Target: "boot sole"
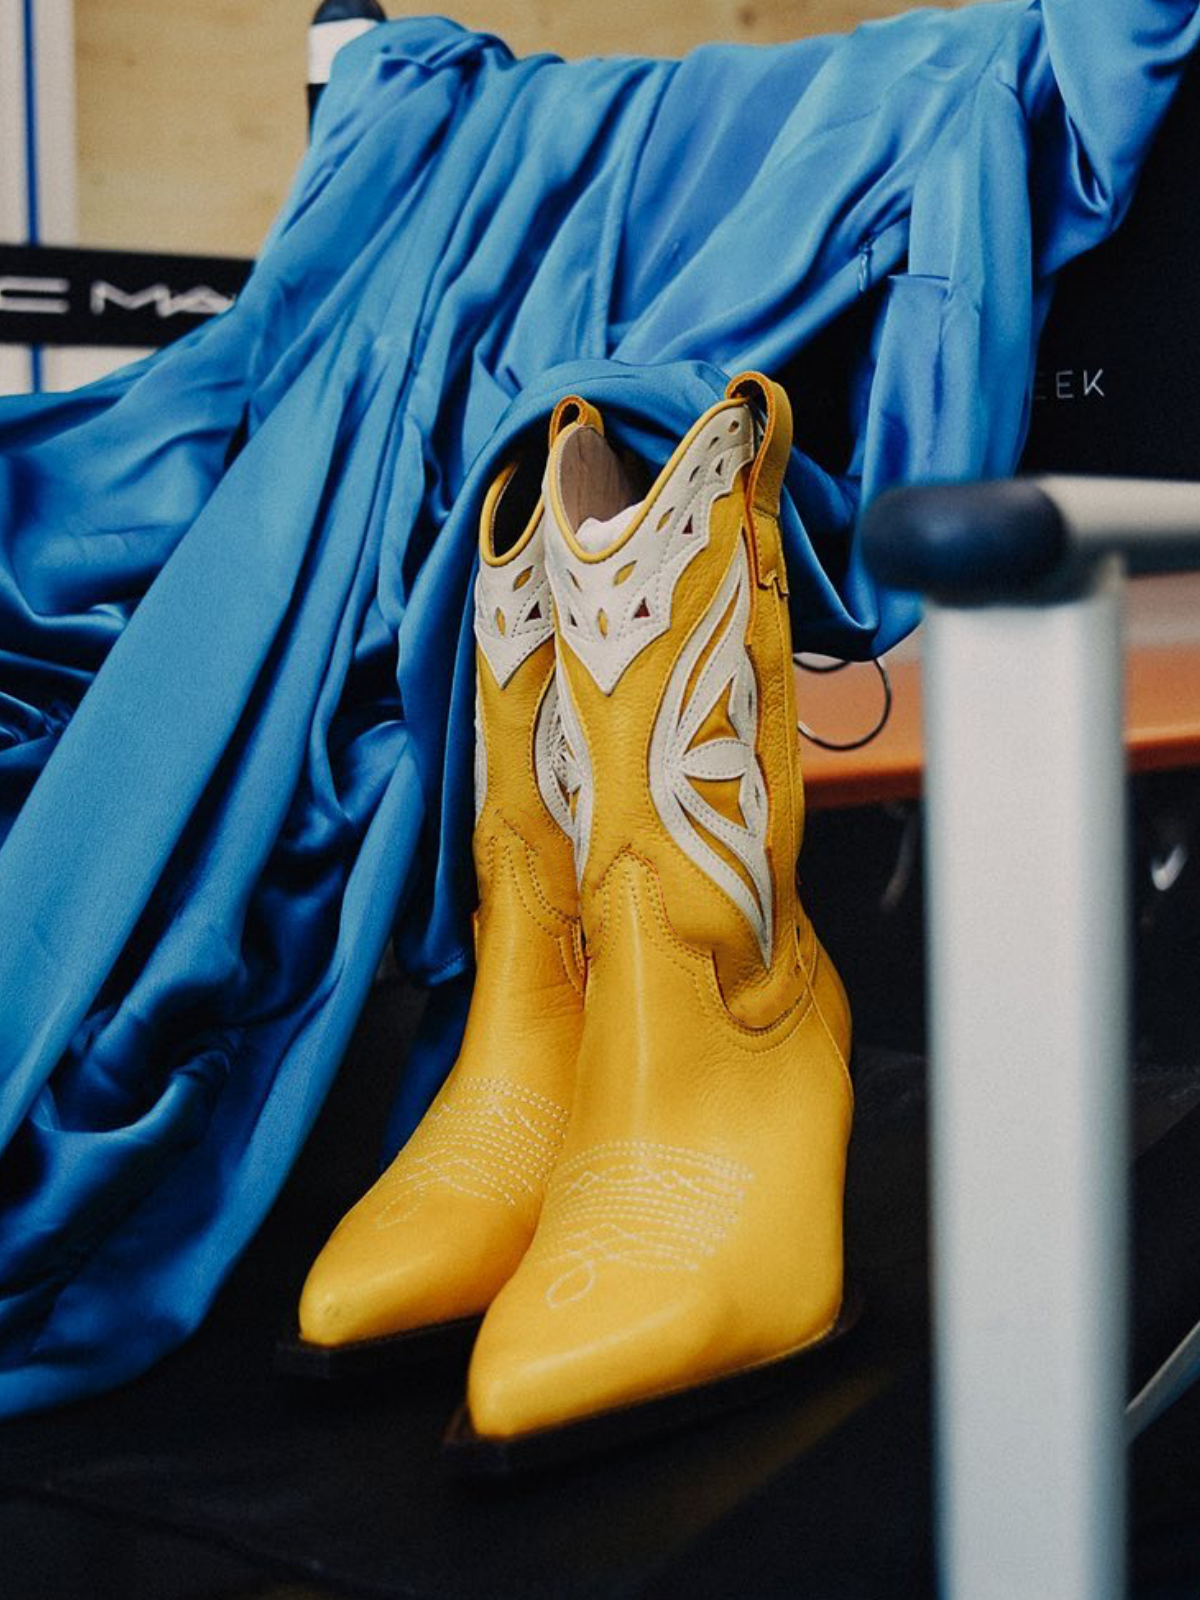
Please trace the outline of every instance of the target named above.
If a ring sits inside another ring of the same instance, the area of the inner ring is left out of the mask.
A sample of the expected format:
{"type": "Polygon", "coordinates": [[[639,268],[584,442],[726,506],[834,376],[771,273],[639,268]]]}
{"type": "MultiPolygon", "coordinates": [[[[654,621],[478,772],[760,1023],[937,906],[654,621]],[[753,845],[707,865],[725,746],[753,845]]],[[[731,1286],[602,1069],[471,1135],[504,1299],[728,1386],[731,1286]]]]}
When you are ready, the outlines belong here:
{"type": "Polygon", "coordinates": [[[391,1370],[426,1364],[452,1356],[467,1357],[483,1317],[479,1314],[393,1334],[326,1348],[304,1340],[295,1329],[288,1332],[275,1345],[273,1364],[279,1374],[326,1382],[337,1382],[378,1375],[391,1370]]]}
{"type": "Polygon", "coordinates": [[[471,1478],[506,1478],[605,1452],[692,1425],[711,1416],[748,1407],[780,1391],[801,1369],[806,1373],[856,1325],[862,1313],[862,1299],[848,1293],[836,1323],[825,1336],[795,1352],[691,1387],[590,1415],[568,1423],[502,1439],[480,1436],[474,1429],[465,1403],[454,1412],[443,1440],[443,1454],[455,1475],[471,1478]]]}

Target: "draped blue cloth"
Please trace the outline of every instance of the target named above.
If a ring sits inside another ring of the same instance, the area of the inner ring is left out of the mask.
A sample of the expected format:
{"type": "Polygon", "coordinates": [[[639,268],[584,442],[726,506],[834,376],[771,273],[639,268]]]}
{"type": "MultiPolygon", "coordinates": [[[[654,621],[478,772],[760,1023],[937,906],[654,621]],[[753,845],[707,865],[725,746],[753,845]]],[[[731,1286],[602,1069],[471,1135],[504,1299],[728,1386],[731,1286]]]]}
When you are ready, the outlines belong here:
{"type": "MultiPolygon", "coordinates": [[[[897,480],[1008,473],[1017,461],[1027,421],[1033,357],[1055,270],[1115,227],[1198,28],[1195,0],[1008,0],[774,48],[709,46],[680,61],[515,59],[500,41],[433,18],[384,25],[341,52],[295,185],[236,306],[175,346],[76,393],[0,400],[0,1414],[44,1406],[132,1377],[192,1330],[273,1200],[324,1097],[391,930],[406,967],[432,983],[466,972],[472,725],[468,597],[481,492],[499,464],[566,391],[586,394],[622,441],[656,462],[739,368],[787,371],[800,401],[784,516],[795,630],[804,645],[859,657],[887,648],[915,623],[913,600],[879,591],[861,564],[852,529],[861,503],[897,480]]],[[[444,1015],[409,1098],[426,1096],[454,1047],[444,1015]]]]}

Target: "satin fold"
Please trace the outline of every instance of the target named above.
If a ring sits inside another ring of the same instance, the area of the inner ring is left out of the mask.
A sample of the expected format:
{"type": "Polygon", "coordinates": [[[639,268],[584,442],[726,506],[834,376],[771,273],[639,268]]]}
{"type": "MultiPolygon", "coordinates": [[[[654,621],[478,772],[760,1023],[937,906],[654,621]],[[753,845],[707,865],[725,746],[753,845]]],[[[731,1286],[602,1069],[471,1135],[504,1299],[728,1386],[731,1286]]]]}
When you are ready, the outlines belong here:
{"type": "Polygon", "coordinates": [[[615,437],[657,465],[735,370],[753,366],[787,378],[798,422],[783,508],[794,630],[805,646],[862,658],[889,647],[917,621],[913,598],[880,590],[863,567],[853,528],[861,505],[891,483],[1011,472],[1027,427],[1033,359],[1055,271],[1115,227],[1199,29],[1192,0],[1004,0],[765,49],[711,45],[677,61],[516,59],[501,41],[432,17],[381,25],[339,53],[308,152],[246,288],[231,310],[165,351],[71,395],[0,399],[0,1415],[55,1404],[135,1376],[193,1330],[276,1195],[322,1102],[390,934],[403,965],[424,982],[455,982],[431,1015],[387,1135],[402,1141],[452,1058],[469,980],[472,671],[469,602],[480,497],[499,464],[568,390],[599,404],[615,437]]]}

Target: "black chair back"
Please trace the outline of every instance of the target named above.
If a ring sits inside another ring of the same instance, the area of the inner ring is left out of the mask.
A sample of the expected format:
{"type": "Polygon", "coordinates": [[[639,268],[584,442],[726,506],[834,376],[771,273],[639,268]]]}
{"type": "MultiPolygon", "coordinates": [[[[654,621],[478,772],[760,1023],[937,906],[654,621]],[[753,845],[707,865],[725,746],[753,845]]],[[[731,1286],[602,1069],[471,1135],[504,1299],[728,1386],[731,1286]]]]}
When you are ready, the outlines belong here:
{"type": "Polygon", "coordinates": [[[1152,149],[1127,218],[1112,238],[1062,271],[1040,345],[1030,433],[1021,470],[1200,479],[1200,59],[1190,67],[1152,149]]]}

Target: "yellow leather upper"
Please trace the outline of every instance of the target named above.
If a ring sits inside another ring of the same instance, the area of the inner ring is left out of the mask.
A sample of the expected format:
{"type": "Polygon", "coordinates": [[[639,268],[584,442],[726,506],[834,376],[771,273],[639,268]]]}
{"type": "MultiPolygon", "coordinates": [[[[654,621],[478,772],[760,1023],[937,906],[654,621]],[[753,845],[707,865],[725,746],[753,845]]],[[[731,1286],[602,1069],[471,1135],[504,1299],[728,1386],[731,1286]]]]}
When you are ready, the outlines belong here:
{"type": "Polygon", "coordinates": [[[580,780],[574,801],[587,967],[585,1014],[571,1117],[531,1247],[485,1317],[470,1369],[469,1410],[478,1432],[506,1438],[775,1359],[821,1338],[837,1320],[843,1293],[842,1188],[851,1115],[849,1011],[843,989],[796,897],[794,866],[804,822],[777,502],[791,431],[784,393],[751,374],[731,398],[704,414],[663,471],[632,525],[599,551],[579,538],[581,494],[564,473],[574,463],[598,483],[594,444],[572,446],[570,429],[555,443],[547,470],[548,560],[557,610],[560,694],[580,780]],[[758,427],[744,393],[770,399],[765,427],[758,427]]]}
{"type": "MultiPolygon", "coordinates": [[[[561,670],[567,678],[589,750],[595,753],[595,824],[581,887],[585,926],[592,928],[589,906],[611,861],[620,849],[636,842],[658,872],[676,931],[685,942],[712,950],[722,993],[734,1017],[753,1025],[771,1020],[786,1002],[799,973],[798,945],[805,919],[796,894],[794,868],[803,835],[803,804],[788,616],[775,575],[783,568],[777,517],[756,513],[754,538],[747,531],[747,474],[743,474],[713,508],[708,549],[684,573],[674,594],[670,633],[636,658],[623,675],[618,692],[606,695],[566,645],[560,649],[561,670]],[[729,911],[728,900],[705,872],[669,842],[659,821],[647,778],[652,730],[664,692],[667,670],[705,610],[740,543],[751,553],[755,570],[769,575],[754,586],[747,646],[759,670],[759,757],[768,776],[770,815],[767,854],[774,867],[774,944],[781,957],[765,970],[751,930],[729,911]]],[[[702,417],[679,446],[647,499],[639,522],[654,522],[674,486],[671,476],[692,441],[721,426],[724,416],[745,411],[745,403],[729,400],[702,417]]],[[[576,543],[555,484],[556,454],[547,475],[548,500],[565,545],[583,562],[596,560],[576,543]]],[[[772,385],[783,420],[754,460],[762,459],[785,433],[790,441],[790,407],[783,391],[772,385]]]]}
{"type": "Polygon", "coordinates": [[[482,1311],[519,1262],[536,1225],[545,1185],[565,1131],[582,1020],[584,970],[571,841],[547,805],[555,778],[547,762],[555,734],[552,711],[555,653],[546,594],[545,628],[539,628],[537,590],[544,582],[540,501],[512,546],[497,553],[492,532],[515,475],[513,465],[499,475],[485,502],[481,533],[481,579],[477,589],[479,789],[474,851],[481,899],[476,917],[476,978],[460,1057],[424,1119],[388,1170],[340,1223],[309,1272],[300,1303],[300,1335],[314,1344],[337,1345],[421,1327],[482,1311]]]}

